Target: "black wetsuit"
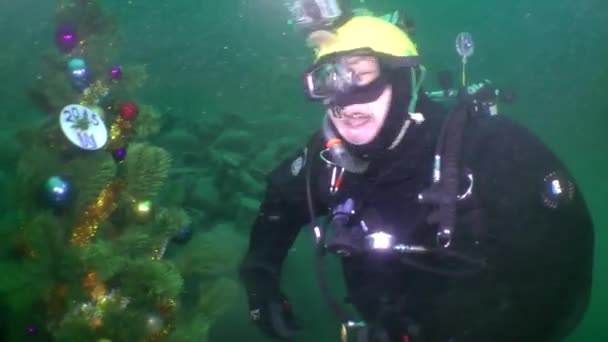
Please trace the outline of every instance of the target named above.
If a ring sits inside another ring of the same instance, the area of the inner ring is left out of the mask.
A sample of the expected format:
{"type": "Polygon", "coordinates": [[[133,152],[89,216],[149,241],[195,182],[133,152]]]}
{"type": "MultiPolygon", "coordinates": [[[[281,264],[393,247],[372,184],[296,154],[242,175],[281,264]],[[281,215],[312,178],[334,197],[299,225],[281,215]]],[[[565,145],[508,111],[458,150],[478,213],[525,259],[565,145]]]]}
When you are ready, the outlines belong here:
{"type": "MultiPolygon", "coordinates": [[[[483,271],[464,276],[446,276],[433,271],[437,269],[458,271],[473,266],[438,255],[411,256],[406,259],[382,256],[372,253],[342,258],[349,303],[354,305],[368,325],[388,331],[391,341],[402,341],[407,334],[412,342],[552,341],[575,325],[587,307],[591,285],[594,239],[592,222],[583,197],[565,166],[541,141],[524,128],[505,116],[472,118],[467,124],[461,166],[474,176],[471,196],[458,202],[457,218],[451,250],[487,263],[483,271]],[[550,191],[552,184],[561,188],[550,191]],[[432,270],[422,270],[420,264],[432,270]]],[[[324,143],[318,134],[304,150],[284,162],[269,175],[266,196],[251,232],[250,246],[242,268],[242,275],[249,291],[278,291],[281,265],[301,228],[310,221],[306,197],[305,167],[311,167],[311,184],[317,216],[325,215],[349,197],[355,201],[356,213],[351,222],[367,219],[396,236],[397,241],[405,244],[433,246],[437,227],[426,222],[433,206],[419,203],[418,195],[431,185],[434,151],[440,126],[446,115],[445,109],[422,97],[417,108],[427,118],[421,125],[410,125],[402,141],[395,149],[372,158],[368,171],[361,175],[346,172],[340,190],[334,195],[329,193],[331,170],[317,154],[324,143]],[[300,169],[298,157],[306,164],[300,169]]],[[[312,259],[310,271],[314,271],[312,259]]]]}

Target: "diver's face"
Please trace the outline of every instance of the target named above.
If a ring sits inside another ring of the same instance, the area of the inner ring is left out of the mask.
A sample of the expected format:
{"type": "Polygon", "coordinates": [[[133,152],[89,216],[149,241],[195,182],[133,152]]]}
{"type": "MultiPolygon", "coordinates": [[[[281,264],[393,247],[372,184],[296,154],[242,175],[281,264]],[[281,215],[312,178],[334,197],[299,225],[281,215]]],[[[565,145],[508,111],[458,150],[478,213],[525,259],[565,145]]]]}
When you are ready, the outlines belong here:
{"type": "Polygon", "coordinates": [[[378,134],[383,125],[389,109],[392,93],[393,92],[389,84],[380,96],[375,101],[367,103],[349,105],[340,109],[330,108],[327,110],[328,114],[341,136],[350,143],[354,145],[362,145],[371,142],[378,134]],[[338,109],[342,113],[335,113],[338,109]]]}
{"type": "MultiPolygon", "coordinates": [[[[354,145],[361,145],[369,143],[376,137],[386,118],[390,104],[392,93],[391,85],[387,85],[381,95],[373,102],[352,104],[344,107],[330,107],[327,111],[330,118],[342,137],[350,143],[354,145]]],[[[348,66],[360,86],[368,85],[380,76],[380,67],[375,59],[363,56],[353,56],[348,61],[348,66]]]]}

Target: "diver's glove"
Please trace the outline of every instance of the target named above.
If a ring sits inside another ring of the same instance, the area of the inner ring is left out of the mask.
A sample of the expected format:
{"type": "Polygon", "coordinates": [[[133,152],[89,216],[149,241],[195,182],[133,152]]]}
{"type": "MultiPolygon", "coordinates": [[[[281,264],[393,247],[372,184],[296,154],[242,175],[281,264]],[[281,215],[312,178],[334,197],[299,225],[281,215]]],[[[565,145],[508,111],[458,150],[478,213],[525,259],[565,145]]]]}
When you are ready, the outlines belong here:
{"type": "Polygon", "coordinates": [[[291,339],[299,328],[297,324],[290,304],[286,296],[281,293],[270,296],[261,296],[255,293],[249,293],[249,299],[250,317],[266,335],[274,339],[285,340],[291,339]]]}

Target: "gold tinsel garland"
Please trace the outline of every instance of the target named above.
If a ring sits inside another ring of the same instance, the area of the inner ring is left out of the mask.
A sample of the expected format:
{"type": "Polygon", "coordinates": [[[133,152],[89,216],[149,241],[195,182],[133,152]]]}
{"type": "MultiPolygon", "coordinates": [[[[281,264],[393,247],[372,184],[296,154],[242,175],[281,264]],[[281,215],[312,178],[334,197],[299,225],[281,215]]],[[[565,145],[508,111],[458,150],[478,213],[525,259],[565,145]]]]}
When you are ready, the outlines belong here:
{"type": "Polygon", "coordinates": [[[108,146],[107,148],[110,150],[115,150],[124,146],[125,144],[126,133],[132,128],[132,124],[130,121],[124,120],[121,116],[117,116],[114,122],[111,126],[110,130],[108,146]]]}
{"type": "Polygon", "coordinates": [[[165,239],[162,243],[161,245],[157,245],[154,249],[152,254],[151,259],[156,261],[161,260],[164,256],[167,247],[169,242],[169,239],[165,239]]]}
{"type": "Polygon", "coordinates": [[[80,100],[80,104],[84,106],[95,105],[99,103],[99,101],[109,93],[109,87],[102,81],[98,80],[83,91],[83,94],[80,100]]]}
{"type": "Polygon", "coordinates": [[[100,193],[94,202],[89,205],[84,211],[81,217],[73,230],[71,238],[71,243],[78,246],[82,246],[90,241],[96,235],[98,226],[117,208],[118,193],[126,186],[122,181],[114,181],[106,186],[100,193]]]}
{"type": "Polygon", "coordinates": [[[91,299],[96,300],[107,294],[106,287],[104,283],[99,278],[95,272],[88,272],[83,280],[82,285],[88,292],[91,297],[91,299]]]}

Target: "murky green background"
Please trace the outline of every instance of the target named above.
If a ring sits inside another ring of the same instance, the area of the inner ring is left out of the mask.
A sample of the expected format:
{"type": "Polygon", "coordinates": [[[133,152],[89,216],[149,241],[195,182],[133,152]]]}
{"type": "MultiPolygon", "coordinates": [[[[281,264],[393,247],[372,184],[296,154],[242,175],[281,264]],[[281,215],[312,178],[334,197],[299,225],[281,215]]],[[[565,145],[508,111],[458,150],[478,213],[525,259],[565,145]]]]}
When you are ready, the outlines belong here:
{"type": "MultiPolygon", "coordinates": [[[[608,287],[606,241],[608,183],[605,179],[608,162],[608,145],[605,131],[608,127],[608,104],[606,92],[608,88],[608,29],[605,23],[608,4],[600,0],[553,0],[470,1],[444,0],[420,1],[392,1],[368,0],[368,6],[379,12],[400,8],[409,12],[417,23],[416,42],[431,73],[448,68],[457,70],[459,59],[454,50],[454,38],[461,31],[471,31],[476,42],[476,52],[469,64],[469,78],[473,80],[489,78],[496,83],[513,85],[517,91],[518,102],[504,111],[532,129],[545,140],[570,167],[588,201],[596,226],[596,261],[593,300],[586,319],[570,341],[608,341],[605,315],[608,302],[608,287]]],[[[125,39],[121,57],[130,64],[145,63],[151,76],[140,94],[142,100],[171,115],[208,117],[236,113],[250,120],[289,116],[301,129],[284,134],[293,134],[295,139],[303,139],[316,127],[321,117],[319,108],[306,102],[300,88],[300,74],[310,60],[310,54],[299,35],[288,26],[279,0],[224,1],[176,0],[171,1],[103,0],[116,16],[125,39]]],[[[10,167],[14,130],[31,124],[41,117],[26,98],[25,87],[36,77],[43,50],[52,45],[52,18],[55,8],[54,1],[28,0],[0,0],[0,150],[5,169],[10,167]]],[[[298,341],[336,341],[338,327],[319,296],[312,268],[308,234],[302,234],[286,266],[284,288],[291,296],[304,329],[298,341]]],[[[254,341],[263,340],[248,322],[246,308],[242,301],[217,326],[212,335],[214,341],[254,341]]],[[[259,149],[268,143],[260,131],[259,149]]],[[[436,86],[432,76],[426,84],[427,90],[436,86]]],[[[11,206],[1,198],[0,204],[11,206]]]]}

